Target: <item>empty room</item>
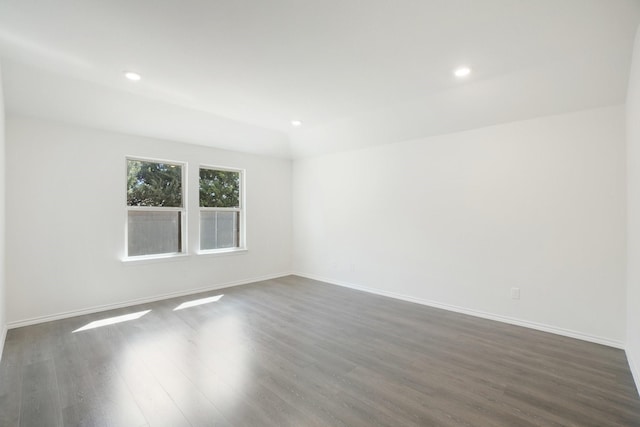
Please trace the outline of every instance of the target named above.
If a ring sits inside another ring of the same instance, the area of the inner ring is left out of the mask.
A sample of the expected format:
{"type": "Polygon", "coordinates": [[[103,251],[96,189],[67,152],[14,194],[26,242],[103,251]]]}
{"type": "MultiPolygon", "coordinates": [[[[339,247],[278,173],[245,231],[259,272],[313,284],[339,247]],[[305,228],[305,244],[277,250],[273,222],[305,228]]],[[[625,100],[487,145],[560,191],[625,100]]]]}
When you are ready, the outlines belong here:
{"type": "Polygon", "coordinates": [[[640,426],[640,0],[200,0],[0,0],[0,426],[292,426],[408,426],[640,426]]]}

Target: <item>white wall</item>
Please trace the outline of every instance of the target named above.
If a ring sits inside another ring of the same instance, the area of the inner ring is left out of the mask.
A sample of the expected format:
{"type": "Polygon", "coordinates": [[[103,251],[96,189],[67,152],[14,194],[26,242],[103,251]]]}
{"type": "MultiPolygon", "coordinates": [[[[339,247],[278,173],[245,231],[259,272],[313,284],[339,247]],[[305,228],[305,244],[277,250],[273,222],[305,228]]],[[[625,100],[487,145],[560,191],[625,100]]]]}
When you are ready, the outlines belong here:
{"type": "Polygon", "coordinates": [[[355,151],[295,161],[293,171],[294,271],[308,276],[496,318],[622,347],[625,339],[625,157],[624,107],[618,106],[536,119],[355,151]],[[521,300],[510,299],[510,287],[521,288],[521,300]]]}
{"type": "Polygon", "coordinates": [[[638,31],[634,50],[627,99],[627,163],[628,231],[627,292],[627,343],[626,347],[627,355],[638,388],[640,389],[640,30],[638,31]]]}
{"type": "Polygon", "coordinates": [[[61,313],[231,283],[241,282],[288,273],[291,267],[291,161],[251,155],[199,146],[119,134],[19,117],[9,116],[7,120],[7,221],[10,225],[7,230],[7,281],[8,319],[11,324],[61,313]],[[173,260],[148,263],[121,263],[125,248],[126,155],[183,161],[188,162],[189,193],[187,197],[188,209],[188,248],[193,255],[173,260]],[[246,169],[247,219],[247,253],[222,256],[200,256],[193,254],[197,244],[198,222],[197,168],[200,163],[246,169]]]}
{"type": "Polygon", "coordinates": [[[6,316],[5,265],[5,144],[5,118],[2,73],[0,66],[0,358],[1,358],[6,332],[6,327],[7,323],[6,316]]]}

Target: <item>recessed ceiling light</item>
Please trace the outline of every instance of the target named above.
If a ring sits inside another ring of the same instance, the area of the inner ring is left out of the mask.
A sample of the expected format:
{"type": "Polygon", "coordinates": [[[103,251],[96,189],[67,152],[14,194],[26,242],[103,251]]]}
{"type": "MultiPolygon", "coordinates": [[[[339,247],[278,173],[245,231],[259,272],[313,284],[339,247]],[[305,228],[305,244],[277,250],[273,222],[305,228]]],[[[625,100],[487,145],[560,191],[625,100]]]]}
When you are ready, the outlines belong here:
{"type": "Polygon", "coordinates": [[[124,76],[128,79],[133,81],[137,81],[141,80],[141,75],[137,73],[128,71],[124,71],[124,76]]]}
{"type": "Polygon", "coordinates": [[[292,120],[291,123],[292,126],[296,127],[300,127],[302,124],[303,123],[299,120],[292,120]]]}
{"type": "Polygon", "coordinates": [[[455,76],[460,78],[468,76],[471,72],[471,69],[468,67],[461,67],[454,70],[454,74],[455,76]]]}

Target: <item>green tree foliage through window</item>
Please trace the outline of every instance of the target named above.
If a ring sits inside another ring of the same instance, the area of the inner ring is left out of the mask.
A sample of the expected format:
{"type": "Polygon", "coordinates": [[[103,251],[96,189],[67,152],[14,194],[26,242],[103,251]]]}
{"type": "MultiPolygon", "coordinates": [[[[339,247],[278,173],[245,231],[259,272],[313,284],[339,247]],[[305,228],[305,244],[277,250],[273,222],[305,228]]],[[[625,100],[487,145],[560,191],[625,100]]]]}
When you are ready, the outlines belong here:
{"type": "Polygon", "coordinates": [[[179,165],[155,162],[132,160],[128,160],[127,177],[127,206],[134,206],[165,207],[182,207],[182,167],[179,165]]]}
{"type": "Polygon", "coordinates": [[[208,169],[200,168],[200,207],[223,208],[240,208],[240,173],[232,171],[208,169]]]}

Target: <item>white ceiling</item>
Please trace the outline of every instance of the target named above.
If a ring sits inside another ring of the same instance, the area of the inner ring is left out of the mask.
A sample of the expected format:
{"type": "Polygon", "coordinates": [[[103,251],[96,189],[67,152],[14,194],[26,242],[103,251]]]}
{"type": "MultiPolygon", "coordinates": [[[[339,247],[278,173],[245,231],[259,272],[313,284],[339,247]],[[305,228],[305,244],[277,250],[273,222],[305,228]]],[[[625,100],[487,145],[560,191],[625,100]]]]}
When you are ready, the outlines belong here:
{"type": "Polygon", "coordinates": [[[129,133],[277,156],[305,156],[393,142],[539,116],[615,104],[624,103],[633,40],[640,16],[639,0],[224,0],[0,0],[0,50],[6,106],[9,112],[129,133]],[[452,77],[452,69],[463,63],[474,68],[471,77],[463,82],[452,77]],[[135,84],[121,77],[124,70],[138,71],[144,78],[135,84]],[[291,119],[303,120],[303,127],[291,128],[291,119]]]}

